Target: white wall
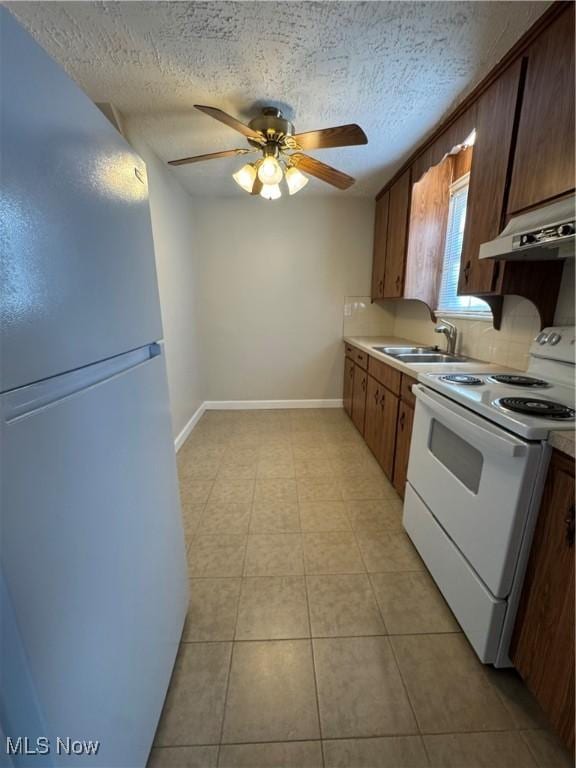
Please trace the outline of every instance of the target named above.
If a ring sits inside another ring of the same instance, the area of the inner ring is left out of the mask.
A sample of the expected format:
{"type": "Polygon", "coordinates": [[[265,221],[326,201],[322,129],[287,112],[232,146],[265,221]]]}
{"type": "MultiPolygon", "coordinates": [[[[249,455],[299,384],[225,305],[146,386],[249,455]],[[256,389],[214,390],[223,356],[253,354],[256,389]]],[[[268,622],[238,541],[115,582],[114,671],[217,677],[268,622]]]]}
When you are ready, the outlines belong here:
{"type": "Polygon", "coordinates": [[[122,127],[136,150],[146,162],[152,224],[164,335],[173,432],[175,437],[181,432],[205,398],[202,383],[200,357],[200,346],[197,299],[198,281],[198,264],[201,253],[198,245],[191,198],[178,181],[174,173],[139,139],[137,128],[128,121],[122,127]]]}
{"type": "Polygon", "coordinates": [[[342,396],[342,333],[344,296],[364,296],[369,292],[372,254],[373,201],[346,197],[313,198],[304,192],[297,197],[268,202],[255,198],[203,201],[193,198],[201,251],[199,304],[206,400],[227,400],[334,399],[342,396]]]}

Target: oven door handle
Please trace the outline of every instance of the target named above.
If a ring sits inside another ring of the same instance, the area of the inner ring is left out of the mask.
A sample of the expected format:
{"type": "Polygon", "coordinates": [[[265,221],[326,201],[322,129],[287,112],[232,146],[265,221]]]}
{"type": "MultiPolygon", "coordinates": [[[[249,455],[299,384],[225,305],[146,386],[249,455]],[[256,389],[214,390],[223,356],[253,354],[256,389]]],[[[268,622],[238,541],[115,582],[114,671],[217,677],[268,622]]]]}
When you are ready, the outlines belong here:
{"type": "Polygon", "coordinates": [[[508,438],[497,433],[482,425],[478,417],[461,415],[459,406],[455,405],[447,406],[442,403],[421,385],[415,385],[412,390],[418,401],[433,413],[437,415],[442,422],[453,427],[458,435],[469,437],[471,442],[481,444],[487,449],[510,457],[521,457],[527,454],[527,445],[512,437],[508,438]]]}

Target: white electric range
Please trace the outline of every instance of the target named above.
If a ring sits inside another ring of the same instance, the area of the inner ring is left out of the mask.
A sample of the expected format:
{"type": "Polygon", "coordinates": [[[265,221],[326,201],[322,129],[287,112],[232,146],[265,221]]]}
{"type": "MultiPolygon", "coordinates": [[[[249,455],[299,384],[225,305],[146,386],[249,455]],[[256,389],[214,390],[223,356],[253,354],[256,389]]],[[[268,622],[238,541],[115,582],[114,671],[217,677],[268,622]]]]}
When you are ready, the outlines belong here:
{"type": "Polygon", "coordinates": [[[530,363],[526,373],[483,372],[480,363],[478,373],[420,374],[413,389],[416,401],[403,519],[407,531],[482,662],[509,667],[508,649],[550,454],[547,438],[552,430],[576,428],[574,377],[575,369],[575,335],[573,327],[548,328],[536,337],[530,349],[530,363]]]}

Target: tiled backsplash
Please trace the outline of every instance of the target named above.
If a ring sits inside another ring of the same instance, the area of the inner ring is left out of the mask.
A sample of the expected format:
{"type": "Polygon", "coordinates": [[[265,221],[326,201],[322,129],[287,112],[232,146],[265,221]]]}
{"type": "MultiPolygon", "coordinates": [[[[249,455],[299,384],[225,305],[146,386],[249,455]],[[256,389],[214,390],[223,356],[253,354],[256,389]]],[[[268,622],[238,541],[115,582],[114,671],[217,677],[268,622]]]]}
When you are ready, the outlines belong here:
{"type": "MultiPolygon", "coordinates": [[[[505,296],[501,329],[497,332],[488,321],[473,319],[447,318],[458,327],[458,353],[522,370],[527,369],[529,348],[534,337],[540,329],[539,315],[533,304],[527,300],[516,296],[505,296]]],[[[370,303],[370,297],[350,297],[345,299],[344,335],[391,335],[408,339],[424,344],[444,345],[444,337],[434,333],[434,325],[426,308],[421,302],[405,300],[383,302],[379,305],[370,303]]],[[[574,325],[574,261],[566,261],[562,284],[555,317],[555,325],[574,325]]]]}

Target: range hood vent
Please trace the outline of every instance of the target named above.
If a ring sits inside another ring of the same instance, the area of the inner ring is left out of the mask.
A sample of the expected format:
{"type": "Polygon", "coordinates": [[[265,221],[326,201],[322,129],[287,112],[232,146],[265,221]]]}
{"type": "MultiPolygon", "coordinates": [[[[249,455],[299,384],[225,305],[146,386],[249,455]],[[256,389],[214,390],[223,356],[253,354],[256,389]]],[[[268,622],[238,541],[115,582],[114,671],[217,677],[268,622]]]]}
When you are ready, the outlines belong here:
{"type": "Polygon", "coordinates": [[[521,215],[513,217],[498,237],[480,245],[479,259],[534,260],[548,260],[575,257],[575,197],[571,196],[562,200],[521,215]]]}

